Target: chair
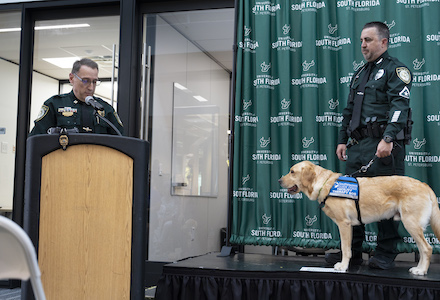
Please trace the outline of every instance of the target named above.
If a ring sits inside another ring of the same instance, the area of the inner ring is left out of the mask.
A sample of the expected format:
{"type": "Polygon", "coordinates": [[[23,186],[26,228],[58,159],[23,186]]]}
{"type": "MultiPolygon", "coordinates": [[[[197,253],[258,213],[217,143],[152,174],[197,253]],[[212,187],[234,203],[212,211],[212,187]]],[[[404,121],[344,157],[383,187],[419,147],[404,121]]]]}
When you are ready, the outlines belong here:
{"type": "Polygon", "coordinates": [[[21,227],[6,217],[0,216],[0,279],[17,279],[26,280],[30,279],[34,294],[36,300],[46,300],[41,280],[41,273],[38,264],[35,249],[29,237],[21,227]]]}

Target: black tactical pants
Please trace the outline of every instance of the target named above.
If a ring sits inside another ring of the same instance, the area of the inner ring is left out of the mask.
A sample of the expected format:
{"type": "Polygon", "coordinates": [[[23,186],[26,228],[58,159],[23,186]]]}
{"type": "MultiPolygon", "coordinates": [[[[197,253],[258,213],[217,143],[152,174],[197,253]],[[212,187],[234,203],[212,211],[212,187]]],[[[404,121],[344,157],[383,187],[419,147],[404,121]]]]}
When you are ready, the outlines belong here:
{"type": "MultiPolygon", "coordinates": [[[[361,167],[367,165],[374,156],[376,152],[377,146],[381,139],[379,138],[370,138],[368,137],[363,139],[357,144],[349,148],[347,152],[346,174],[356,177],[368,177],[394,175],[404,175],[404,163],[405,151],[403,143],[399,141],[394,143],[394,149],[391,156],[381,159],[377,158],[374,162],[368,169],[366,173],[356,173],[361,167]]],[[[396,249],[396,245],[400,238],[397,230],[399,222],[393,221],[393,219],[378,221],[378,232],[376,254],[380,254],[394,259],[397,255],[396,249]]],[[[362,244],[365,239],[365,225],[353,226],[353,236],[352,247],[353,255],[358,255],[362,253],[362,244]]],[[[359,194],[362,195],[362,189],[359,194]]]]}

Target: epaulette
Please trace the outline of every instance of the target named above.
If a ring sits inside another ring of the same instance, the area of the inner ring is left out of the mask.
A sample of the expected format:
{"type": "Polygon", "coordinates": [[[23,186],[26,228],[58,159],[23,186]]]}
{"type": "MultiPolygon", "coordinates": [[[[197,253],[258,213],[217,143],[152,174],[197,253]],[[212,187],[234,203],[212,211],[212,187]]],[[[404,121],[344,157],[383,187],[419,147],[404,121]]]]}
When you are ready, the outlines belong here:
{"type": "Polygon", "coordinates": [[[402,62],[395,57],[389,56],[388,55],[387,59],[393,62],[396,66],[397,67],[406,67],[402,62]]]}

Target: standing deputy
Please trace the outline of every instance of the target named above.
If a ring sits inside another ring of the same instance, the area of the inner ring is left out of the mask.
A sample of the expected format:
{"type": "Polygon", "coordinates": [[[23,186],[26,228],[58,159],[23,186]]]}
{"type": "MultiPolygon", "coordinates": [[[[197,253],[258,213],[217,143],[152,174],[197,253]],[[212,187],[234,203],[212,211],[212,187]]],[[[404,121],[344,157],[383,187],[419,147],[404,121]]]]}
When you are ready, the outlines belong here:
{"type": "MultiPolygon", "coordinates": [[[[98,67],[97,63],[89,59],[85,58],[74,63],[71,73],[69,75],[69,80],[73,87],[70,93],[54,96],[45,101],[36,120],[34,121],[35,125],[29,136],[47,133],[50,128],[57,128],[76,129],[82,133],[117,134],[111,127],[95,115],[95,109],[91,106],[86,104],[85,100],[87,96],[93,96],[96,87],[100,82],[98,78],[98,67]]],[[[111,122],[123,134],[123,126],[119,117],[111,105],[99,98],[92,97],[103,106],[103,110],[97,112],[111,122]]]]}
{"type": "MultiPolygon", "coordinates": [[[[339,133],[338,142],[336,153],[339,159],[346,162],[346,174],[353,174],[368,163],[375,155],[378,157],[368,169],[366,173],[358,174],[360,176],[404,175],[404,158],[405,154],[404,143],[405,135],[408,131],[409,104],[412,75],[406,66],[387,52],[389,36],[389,29],[383,22],[371,22],[364,25],[361,35],[361,52],[368,63],[355,73],[350,84],[350,92],[347,106],[343,111],[342,127],[339,133]]],[[[369,259],[369,268],[388,269],[394,267],[394,260],[397,255],[396,250],[396,244],[400,238],[397,231],[398,223],[391,219],[378,222],[378,237],[375,255],[369,259]]],[[[365,229],[363,225],[353,227],[352,257],[351,265],[362,265],[362,243],[365,238],[365,229]]],[[[326,262],[331,263],[340,262],[341,253],[326,254],[326,262]]]]}

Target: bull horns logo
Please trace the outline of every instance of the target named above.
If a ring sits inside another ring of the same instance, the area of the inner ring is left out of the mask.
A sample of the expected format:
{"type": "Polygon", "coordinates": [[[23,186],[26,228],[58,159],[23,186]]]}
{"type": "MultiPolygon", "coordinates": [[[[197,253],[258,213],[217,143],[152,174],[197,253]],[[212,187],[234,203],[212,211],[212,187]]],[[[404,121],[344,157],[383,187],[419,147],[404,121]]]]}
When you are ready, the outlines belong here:
{"type": "Polygon", "coordinates": [[[308,71],[311,67],[315,65],[315,63],[313,59],[310,63],[307,63],[307,61],[305,61],[302,63],[303,69],[303,71],[308,71]]]}

